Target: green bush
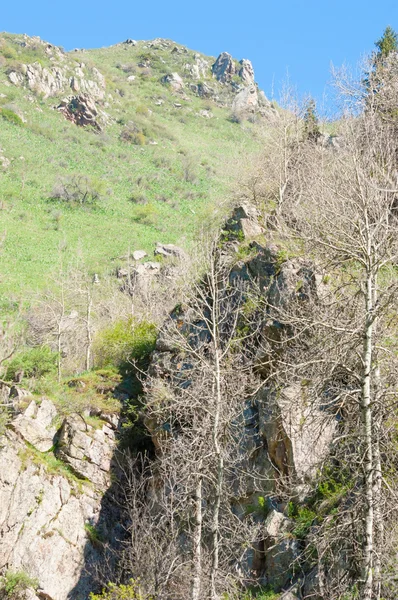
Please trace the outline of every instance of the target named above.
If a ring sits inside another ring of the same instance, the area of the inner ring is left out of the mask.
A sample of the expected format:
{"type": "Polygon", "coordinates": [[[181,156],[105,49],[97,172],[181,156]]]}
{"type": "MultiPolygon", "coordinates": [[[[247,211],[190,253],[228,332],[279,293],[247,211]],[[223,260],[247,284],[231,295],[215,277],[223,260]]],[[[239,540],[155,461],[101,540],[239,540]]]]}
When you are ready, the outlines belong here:
{"type": "Polygon", "coordinates": [[[23,371],[24,376],[28,378],[37,378],[56,372],[58,355],[47,346],[39,346],[37,347],[29,348],[17,354],[7,365],[6,378],[7,380],[14,379],[17,373],[23,371]]]}
{"type": "Polygon", "coordinates": [[[0,591],[4,593],[6,598],[16,600],[23,597],[25,591],[29,588],[38,589],[38,581],[32,578],[26,573],[22,571],[18,572],[7,571],[5,575],[0,582],[0,591]]]}
{"type": "Polygon", "coordinates": [[[24,124],[22,120],[16,113],[11,110],[7,108],[0,108],[0,115],[2,118],[10,123],[20,126],[23,126],[24,124]]]}
{"type": "Polygon", "coordinates": [[[156,329],[155,325],[146,321],[137,322],[131,318],[126,321],[122,320],[117,321],[111,326],[105,329],[98,334],[94,342],[94,349],[97,366],[102,367],[115,366],[119,368],[124,367],[131,361],[141,362],[145,360],[155,347],[156,337],[156,329]]]}
{"type": "Polygon", "coordinates": [[[132,579],[128,584],[117,585],[109,582],[107,590],[103,590],[101,594],[96,594],[90,593],[89,600],[153,600],[153,597],[143,593],[140,589],[139,582],[132,579]]]}

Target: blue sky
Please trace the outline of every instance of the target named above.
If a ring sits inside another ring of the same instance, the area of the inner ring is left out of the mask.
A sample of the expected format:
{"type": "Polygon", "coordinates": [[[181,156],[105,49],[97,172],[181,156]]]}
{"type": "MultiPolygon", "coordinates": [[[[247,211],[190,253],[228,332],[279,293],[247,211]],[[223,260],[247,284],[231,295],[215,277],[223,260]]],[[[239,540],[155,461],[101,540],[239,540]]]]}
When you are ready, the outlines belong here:
{"type": "Polygon", "coordinates": [[[381,0],[377,2],[366,0],[286,0],[282,3],[275,0],[228,1],[220,0],[112,0],[83,0],[72,2],[63,2],[39,0],[6,1],[1,9],[1,30],[35,35],[66,48],[108,46],[130,37],[136,39],[169,38],[206,54],[217,55],[225,49],[238,59],[249,58],[253,62],[257,80],[268,96],[276,95],[288,72],[290,81],[296,85],[300,94],[312,94],[320,104],[325,98],[327,106],[331,105],[330,92],[325,92],[331,79],[330,68],[331,62],[337,66],[346,63],[355,65],[362,56],[374,49],[374,43],[388,24],[398,31],[398,0],[381,0]]]}

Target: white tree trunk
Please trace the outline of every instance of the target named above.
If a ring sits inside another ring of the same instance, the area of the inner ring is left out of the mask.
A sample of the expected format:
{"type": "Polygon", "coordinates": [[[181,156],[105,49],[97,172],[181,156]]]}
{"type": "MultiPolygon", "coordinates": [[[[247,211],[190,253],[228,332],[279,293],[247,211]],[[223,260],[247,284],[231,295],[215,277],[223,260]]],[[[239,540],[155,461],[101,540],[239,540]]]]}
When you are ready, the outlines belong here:
{"type": "Polygon", "coordinates": [[[373,596],[373,563],[374,541],[374,514],[373,481],[373,431],[371,397],[372,367],[373,323],[373,281],[371,272],[369,271],[367,276],[366,289],[366,318],[363,354],[363,363],[362,394],[361,414],[363,425],[364,440],[365,498],[365,541],[363,567],[363,591],[362,600],[371,600],[373,596]]]}
{"type": "Polygon", "coordinates": [[[201,554],[202,542],[202,478],[199,477],[195,491],[194,506],[194,524],[193,547],[193,578],[191,592],[191,600],[201,600],[202,560],[201,554]]]}

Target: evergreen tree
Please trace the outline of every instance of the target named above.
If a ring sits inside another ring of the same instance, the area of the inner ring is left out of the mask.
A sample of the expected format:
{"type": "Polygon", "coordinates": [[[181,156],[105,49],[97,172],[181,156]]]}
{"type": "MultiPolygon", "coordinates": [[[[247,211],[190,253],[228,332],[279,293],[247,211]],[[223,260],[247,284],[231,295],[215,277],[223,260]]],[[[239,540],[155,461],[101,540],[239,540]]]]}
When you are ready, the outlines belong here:
{"type": "Polygon", "coordinates": [[[314,100],[310,99],[307,105],[304,117],[304,129],[305,139],[316,143],[318,140],[321,134],[319,126],[319,122],[318,117],[316,111],[316,104],[314,100]]]}
{"type": "Polygon", "coordinates": [[[376,56],[376,62],[384,59],[392,52],[398,51],[398,34],[393,30],[391,26],[387,26],[382,36],[375,44],[378,49],[376,56]]]}

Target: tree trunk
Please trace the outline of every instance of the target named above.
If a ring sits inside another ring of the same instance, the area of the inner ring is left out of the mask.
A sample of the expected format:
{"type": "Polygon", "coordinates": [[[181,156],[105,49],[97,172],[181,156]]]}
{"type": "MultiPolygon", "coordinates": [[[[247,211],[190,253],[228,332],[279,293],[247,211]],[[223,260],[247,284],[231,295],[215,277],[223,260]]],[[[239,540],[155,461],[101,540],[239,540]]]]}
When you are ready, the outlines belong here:
{"type": "Polygon", "coordinates": [[[363,562],[363,572],[362,576],[363,582],[363,600],[371,600],[373,596],[373,563],[374,541],[373,469],[373,436],[371,394],[372,364],[373,326],[373,280],[371,271],[369,270],[367,275],[366,288],[366,319],[364,337],[363,360],[362,397],[361,413],[363,425],[364,443],[365,496],[365,542],[363,562]]]}
{"type": "Polygon", "coordinates": [[[199,477],[195,491],[194,506],[194,525],[193,548],[193,578],[191,592],[191,600],[201,600],[201,590],[202,568],[201,554],[202,540],[202,478],[199,477]]]}

